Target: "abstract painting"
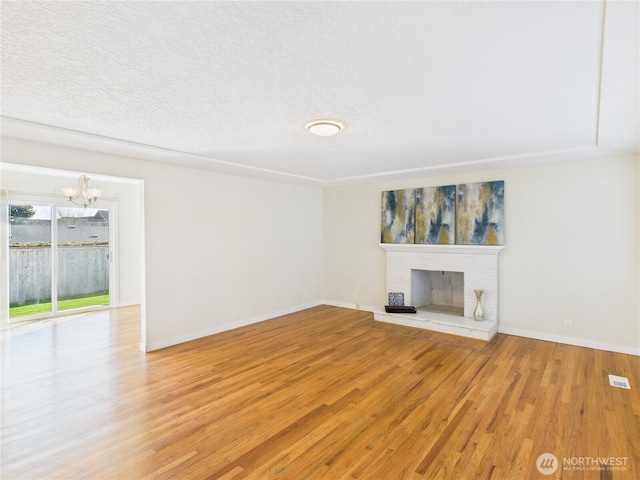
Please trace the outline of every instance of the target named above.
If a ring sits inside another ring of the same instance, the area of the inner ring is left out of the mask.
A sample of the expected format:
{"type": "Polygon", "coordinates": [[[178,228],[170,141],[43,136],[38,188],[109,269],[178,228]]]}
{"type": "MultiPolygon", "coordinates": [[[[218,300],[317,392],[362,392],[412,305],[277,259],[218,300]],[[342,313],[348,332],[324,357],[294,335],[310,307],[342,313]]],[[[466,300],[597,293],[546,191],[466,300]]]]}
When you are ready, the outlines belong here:
{"type": "Polygon", "coordinates": [[[415,207],[416,189],[405,189],[403,190],[386,191],[382,193],[381,243],[391,243],[410,244],[414,243],[415,235],[415,207]]]}
{"type": "Polygon", "coordinates": [[[456,239],[455,237],[456,211],[456,185],[420,188],[416,190],[416,224],[415,244],[454,244],[456,239]]]}
{"type": "Polygon", "coordinates": [[[457,244],[464,245],[504,245],[504,181],[487,182],[458,185],[457,220],[457,244]]]}

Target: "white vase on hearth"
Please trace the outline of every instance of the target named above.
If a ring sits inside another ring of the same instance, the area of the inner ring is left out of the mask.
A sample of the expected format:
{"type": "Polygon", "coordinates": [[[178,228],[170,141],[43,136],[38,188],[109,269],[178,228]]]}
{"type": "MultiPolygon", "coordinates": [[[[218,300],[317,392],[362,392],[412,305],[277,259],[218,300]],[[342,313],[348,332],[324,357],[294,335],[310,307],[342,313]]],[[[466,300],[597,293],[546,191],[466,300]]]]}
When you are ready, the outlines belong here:
{"type": "Polygon", "coordinates": [[[483,290],[474,290],[476,297],[477,301],[473,316],[475,321],[483,321],[484,319],[484,314],[481,303],[481,298],[483,294],[483,290]]]}

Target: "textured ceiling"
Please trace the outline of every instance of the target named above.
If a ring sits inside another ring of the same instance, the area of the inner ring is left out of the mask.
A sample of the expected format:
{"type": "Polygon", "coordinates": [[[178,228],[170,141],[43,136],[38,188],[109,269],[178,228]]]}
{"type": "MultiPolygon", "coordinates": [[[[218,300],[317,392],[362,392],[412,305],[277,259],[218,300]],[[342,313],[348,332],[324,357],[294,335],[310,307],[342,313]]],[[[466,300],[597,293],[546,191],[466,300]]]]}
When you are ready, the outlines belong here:
{"type": "Polygon", "coordinates": [[[220,171],[322,185],[328,185],[445,172],[449,169],[480,168],[638,151],[638,1],[620,2],[395,2],[2,2],[2,134],[220,171]],[[346,126],[336,137],[314,137],[303,128],[309,121],[328,118],[338,120],[346,126]]]}

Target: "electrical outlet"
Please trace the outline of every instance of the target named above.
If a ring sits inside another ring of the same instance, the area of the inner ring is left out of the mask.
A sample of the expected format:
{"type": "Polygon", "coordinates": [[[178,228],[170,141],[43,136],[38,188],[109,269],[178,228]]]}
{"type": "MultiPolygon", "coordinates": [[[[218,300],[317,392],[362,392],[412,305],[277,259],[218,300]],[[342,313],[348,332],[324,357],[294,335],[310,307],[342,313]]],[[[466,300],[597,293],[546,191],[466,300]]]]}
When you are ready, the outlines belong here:
{"type": "Polygon", "coordinates": [[[572,329],[572,322],[570,321],[565,321],[564,324],[564,330],[567,331],[571,331],[572,329]]]}
{"type": "Polygon", "coordinates": [[[234,317],[238,317],[240,312],[240,309],[239,308],[235,308],[234,313],[234,317]]]}

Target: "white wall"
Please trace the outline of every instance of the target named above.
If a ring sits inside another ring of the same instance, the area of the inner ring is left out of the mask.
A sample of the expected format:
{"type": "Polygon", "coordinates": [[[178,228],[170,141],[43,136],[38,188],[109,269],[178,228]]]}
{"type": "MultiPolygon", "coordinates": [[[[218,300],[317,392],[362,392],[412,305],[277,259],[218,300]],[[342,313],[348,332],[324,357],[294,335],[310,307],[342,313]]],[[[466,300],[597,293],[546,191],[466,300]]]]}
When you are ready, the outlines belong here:
{"type": "Polygon", "coordinates": [[[640,206],[638,194],[640,161],[637,155],[603,159],[541,165],[326,189],[324,193],[324,223],[325,261],[324,298],[327,303],[353,307],[354,292],[362,309],[381,310],[386,302],[385,255],[379,246],[381,194],[384,190],[496,180],[505,180],[506,247],[501,256],[500,281],[499,328],[501,332],[636,354],[640,354],[639,267],[639,227],[640,206]],[[565,320],[573,322],[573,330],[568,332],[563,329],[565,320]]]}
{"type": "Polygon", "coordinates": [[[147,295],[148,319],[163,318],[163,322],[156,322],[149,341],[153,346],[168,339],[188,339],[193,333],[203,334],[293,311],[320,303],[322,296],[322,193],[320,189],[185,169],[167,165],[153,165],[145,174],[145,199],[147,266],[147,295]],[[185,192],[178,200],[173,192],[185,192]]]}
{"type": "MultiPolygon", "coordinates": [[[[500,331],[640,355],[640,197],[640,159],[633,156],[544,165],[353,186],[319,189],[239,177],[3,138],[1,161],[144,180],[144,246],[146,262],[146,306],[147,330],[142,342],[147,349],[157,348],[319,303],[323,297],[327,303],[354,307],[353,293],[364,310],[381,309],[386,302],[385,254],[379,247],[381,190],[505,179],[506,247],[501,256],[500,331]],[[564,320],[573,321],[573,330],[567,333],[563,328],[564,320]]],[[[140,265],[141,259],[129,257],[125,263],[140,265]]],[[[129,242],[122,243],[121,253],[132,250],[129,242]]],[[[127,287],[123,297],[136,289],[127,287]]],[[[128,227],[120,227],[121,239],[128,227]]]]}
{"type": "Polygon", "coordinates": [[[2,139],[2,162],[62,169],[95,174],[142,179],[144,183],[144,234],[146,318],[146,330],[143,334],[142,347],[148,350],[159,348],[320,303],[322,296],[322,193],[320,189],[252,179],[72,149],[10,139],[2,139]]]}

